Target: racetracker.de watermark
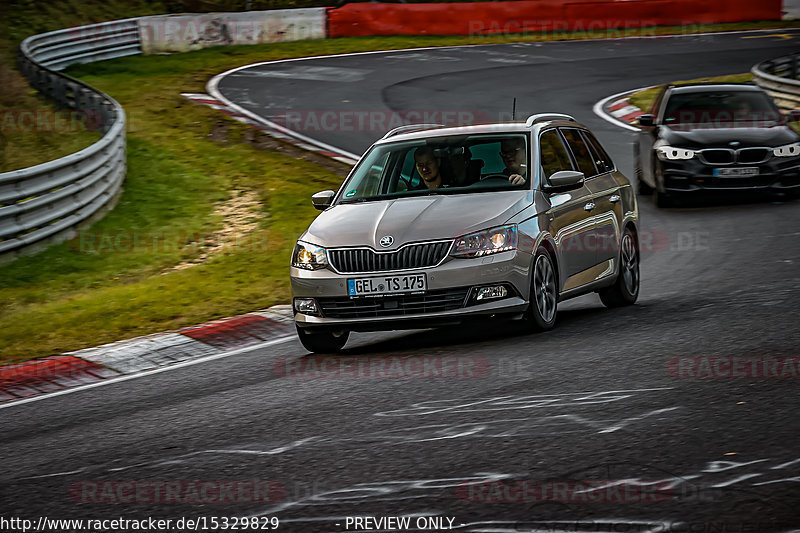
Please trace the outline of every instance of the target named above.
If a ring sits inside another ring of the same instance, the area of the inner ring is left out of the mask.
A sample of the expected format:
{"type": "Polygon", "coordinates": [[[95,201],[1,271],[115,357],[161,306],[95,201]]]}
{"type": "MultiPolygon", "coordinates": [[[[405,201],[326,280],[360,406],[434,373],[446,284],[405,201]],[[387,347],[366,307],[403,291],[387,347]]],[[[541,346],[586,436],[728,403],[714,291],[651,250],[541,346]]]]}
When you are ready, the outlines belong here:
{"type": "Polygon", "coordinates": [[[275,376],[285,378],[310,379],[467,379],[484,378],[490,375],[491,365],[488,359],[477,356],[413,356],[407,357],[375,356],[355,357],[318,355],[305,357],[283,356],[276,359],[273,363],[273,372],[275,376]]]}
{"type": "Polygon", "coordinates": [[[5,109],[0,111],[0,134],[15,134],[31,132],[73,133],[78,132],[96,132],[103,130],[104,120],[102,115],[99,111],[85,110],[61,110],[39,109],[5,109]]]}
{"type": "Polygon", "coordinates": [[[453,126],[492,122],[494,117],[489,113],[481,110],[450,109],[446,110],[415,109],[395,110],[346,110],[318,109],[316,110],[286,110],[271,117],[272,121],[291,130],[301,132],[371,132],[381,134],[398,127],[414,124],[438,124],[453,126]]]}
{"type": "MultiPolygon", "coordinates": [[[[659,25],[657,21],[652,19],[609,19],[568,20],[564,19],[525,19],[495,20],[477,19],[468,21],[468,33],[469,37],[526,36],[540,37],[543,41],[552,37],[562,38],[566,35],[575,40],[603,38],[612,39],[630,37],[653,37],[665,34],[663,24],[659,25]]],[[[704,28],[701,24],[686,23],[673,26],[668,33],[685,35],[702,33],[704,28]]]]}
{"type": "Polygon", "coordinates": [[[268,251],[270,240],[264,232],[256,232],[238,236],[222,235],[212,235],[179,231],[159,231],[149,232],[127,231],[101,232],[80,231],[68,242],[68,246],[72,251],[88,254],[139,253],[158,253],[184,251],[192,249],[211,248],[226,250],[246,250],[259,253],[268,251]]]}
{"type": "Polygon", "coordinates": [[[728,356],[687,356],[685,357],[673,357],[668,360],[666,366],[667,373],[672,377],[682,379],[763,379],[767,378],[788,379],[795,379],[800,378],[800,357],[750,357],[728,356]]]}
{"type": "Polygon", "coordinates": [[[69,496],[73,502],[81,504],[170,504],[178,505],[193,504],[247,504],[280,502],[286,498],[287,493],[285,485],[274,481],[260,480],[170,480],[87,481],[72,483],[69,488],[69,496]]]}
{"type": "Polygon", "coordinates": [[[644,482],[638,479],[635,483],[627,480],[500,480],[461,483],[455,491],[459,499],[473,503],[490,504],[555,502],[566,503],[644,503],[669,501],[673,496],[672,484],[665,481],[644,482]]]}

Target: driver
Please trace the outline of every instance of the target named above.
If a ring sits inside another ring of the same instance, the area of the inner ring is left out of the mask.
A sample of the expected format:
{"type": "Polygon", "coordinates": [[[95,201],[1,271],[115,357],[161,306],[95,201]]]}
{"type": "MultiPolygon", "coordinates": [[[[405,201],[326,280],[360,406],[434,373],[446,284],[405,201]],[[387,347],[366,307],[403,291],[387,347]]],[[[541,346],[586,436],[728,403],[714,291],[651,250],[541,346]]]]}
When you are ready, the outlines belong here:
{"type": "Polygon", "coordinates": [[[527,171],[527,156],[525,148],[525,142],[522,137],[516,136],[504,139],[501,143],[501,148],[500,155],[506,167],[502,173],[508,176],[509,182],[513,185],[525,184],[527,171]]]}
{"type": "Polygon", "coordinates": [[[438,189],[442,184],[442,177],[440,171],[441,160],[435,154],[433,149],[429,146],[423,146],[415,150],[414,154],[415,166],[427,189],[438,189]]]}

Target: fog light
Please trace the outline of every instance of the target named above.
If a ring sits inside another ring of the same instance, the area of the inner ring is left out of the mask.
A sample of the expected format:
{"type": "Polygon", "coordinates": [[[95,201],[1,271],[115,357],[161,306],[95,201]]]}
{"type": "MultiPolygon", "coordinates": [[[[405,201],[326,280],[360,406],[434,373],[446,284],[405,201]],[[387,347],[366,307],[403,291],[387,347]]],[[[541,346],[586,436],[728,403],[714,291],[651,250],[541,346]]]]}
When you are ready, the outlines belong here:
{"type": "Polygon", "coordinates": [[[486,300],[507,297],[508,292],[505,286],[499,285],[501,286],[496,286],[482,287],[477,290],[476,301],[481,301],[486,300]]]}
{"type": "Polygon", "coordinates": [[[318,316],[320,315],[318,307],[315,299],[311,298],[294,298],[294,306],[295,312],[314,316],[318,316]]]}

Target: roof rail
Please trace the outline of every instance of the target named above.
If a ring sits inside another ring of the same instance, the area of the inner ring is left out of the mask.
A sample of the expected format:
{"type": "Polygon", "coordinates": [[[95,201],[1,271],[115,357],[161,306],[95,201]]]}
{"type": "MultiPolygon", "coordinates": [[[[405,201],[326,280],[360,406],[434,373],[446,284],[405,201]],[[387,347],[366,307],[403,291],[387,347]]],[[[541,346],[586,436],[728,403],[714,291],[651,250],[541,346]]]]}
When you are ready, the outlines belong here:
{"type": "Polygon", "coordinates": [[[541,113],[532,115],[528,118],[526,122],[526,126],[529,127],[536,123],[544,121],[555,120],[564,120],[568,121],[577,122],[572,116],[564,114],[558,113],[541,113]]]}
{"type": "Polygon", "coordinates": [[[391,130],[384,135],[383,139],[385,139],[401,133],[405,133],[409,132],[441,127],[445,126],[441,124],[427,123],[422,124],[411,124],[400,126],[391,130]]]}

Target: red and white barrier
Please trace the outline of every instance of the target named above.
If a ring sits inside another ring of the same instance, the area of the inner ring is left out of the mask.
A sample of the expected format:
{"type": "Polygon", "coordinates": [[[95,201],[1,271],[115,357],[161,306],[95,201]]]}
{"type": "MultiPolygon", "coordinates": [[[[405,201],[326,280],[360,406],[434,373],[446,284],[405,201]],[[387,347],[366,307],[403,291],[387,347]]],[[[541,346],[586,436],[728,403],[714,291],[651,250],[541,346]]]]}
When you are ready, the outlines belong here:
{"type": "Polygon", "coordinates": [[[380,35],[480,35],[564,31],[598,31],[606,29],[717,23],[762,20],[782,20],[782,0],[765,0],[758,2],[747,0],[713,0],[702,2],[694,0],[604,0],[586,1],[564,0],[530,0],[532,1],[457,3],[407,4],[356,3],[328,9],[328,37],[380,35]]]}

